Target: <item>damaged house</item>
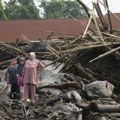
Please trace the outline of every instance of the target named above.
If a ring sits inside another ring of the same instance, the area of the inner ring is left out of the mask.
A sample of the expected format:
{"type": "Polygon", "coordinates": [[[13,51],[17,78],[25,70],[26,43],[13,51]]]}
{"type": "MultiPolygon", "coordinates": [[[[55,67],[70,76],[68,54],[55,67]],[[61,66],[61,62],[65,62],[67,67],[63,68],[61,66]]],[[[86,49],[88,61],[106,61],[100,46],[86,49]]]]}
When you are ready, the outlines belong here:
{"type": "Polygon", "coordinates": [[[120,29],[119,31],[120,25],[119,13],[115,14],[108,12],[104,17],[98,3],[93,3],[95,8],[97,12],[98,17],[96,18],[94,14],[92,16],[88,11],[87,6],[79,0],[77,0],[84,8],[88,14],[88,18],[82,19],[64,19],[32,20],[3,21],[0,21],[0,59],[0,66],[1,70],[5,68],[9,63],[12,58],[23,56],[27,57],[27,52],[34,51],[36,54],[38,59],[47,60],[51,60],[50,64],[46,64],[45,68],[52,66],[56,69],[60,67],[59,71],[56,73],[45,71],[44,70],[40,77],[41,82],[37,89],[37,102],[34,104],[28,103],[24,103],[20,101],[10,100],[6,95],[5,91],[7,88],[6,86],[1,89],[1,96],[3,96],[0,100],[0,116],[5,120],[13,119],[18,120],[24,119],[25,120],[92,120],[119,120],[120,118],[120,76],[119,77],[120,69],[120,29]],[[36,42],[37,39],[37,47],[33,46],[36,42]],[[38,48],[44,47],[42,50],[38,48]]]}

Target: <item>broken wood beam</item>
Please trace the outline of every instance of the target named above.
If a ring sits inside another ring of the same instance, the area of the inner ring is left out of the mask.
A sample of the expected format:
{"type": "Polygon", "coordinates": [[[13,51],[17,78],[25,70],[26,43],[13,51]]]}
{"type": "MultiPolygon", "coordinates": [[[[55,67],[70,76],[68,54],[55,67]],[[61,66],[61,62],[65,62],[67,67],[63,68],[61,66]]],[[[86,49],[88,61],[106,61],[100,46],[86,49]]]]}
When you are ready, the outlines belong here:
{"type": "Polygon", "coordinates": [[[81,89],[81,85],[77,84],[79,83],[73,82],[67,82],[69,83],[56,84],[45,85],[43,86],[38,87],[38,89],[49,88],[63,89],[67,89],[71,87],[72,88],[81,89]]]}
{"type": "MultiPolygon", "coordinates": [[[[89,18],[91,17],[89,16],[91,16],[89,11],[91,10],[80,0],[77,0],[77,1],[84,9],[89,18]]],[[[92,21],[94,24],[93,18],[92,21]]]]}
{"type": "MultiPolygon", "coordinates": [[[[110,29],[110,33],[112,33],[112,21],[111,23],[110,13],[109,9],[107,9],[108,17],[110,29]]],[[[109,8],[108,3],[108,1],[106,0],[104,0],[105,2],[106,7],[109,8]]]]}
{"type": "Polygon", "coordinates": [[[89,61],[90,62],[92,62],[102,58],[116,51],[120,49],[120,45],[119,47],[113,49],[103,54],[102,54],[95,58],[89,61]]]}
{"type": "Polygon", "coordinates": [[[94,101],[89,104],[83,103],[76,103],[76,107],[77,106],[83,109],[83,110],[87,110],[95,112],[106,113],[120,113],[120,104],[113,105],[107,104],[99,104],[94,101]]]}
{"type": "Polygon", "coordinates": [[[93,76],[93,75],[89,73],[82,67],[80,63],[77,63],[75,66],[79,72],[86,76],[91,82],[96,81],[98,80],[93,76]]]}
{"type": "Polygon", "coordinates": [[[108,28],[103,16],[102,12],[99,5],[98,1],[93,1],[93,4],[96,10],[102,24],[103,29],[102,27],[103,30],[107,30],[108,28]]]}

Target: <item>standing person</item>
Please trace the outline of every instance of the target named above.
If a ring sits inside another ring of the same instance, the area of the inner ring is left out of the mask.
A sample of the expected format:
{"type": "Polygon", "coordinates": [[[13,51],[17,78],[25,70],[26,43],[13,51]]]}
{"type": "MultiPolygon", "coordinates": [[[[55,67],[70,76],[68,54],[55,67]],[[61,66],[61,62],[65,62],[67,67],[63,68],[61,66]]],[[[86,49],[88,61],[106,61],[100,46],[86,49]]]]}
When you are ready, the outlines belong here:
{"type": "Polygon", "coordinates": [[[23,71],[25,62],[25,58],[21,57],[19,60],[19,63],[17,68],[17,72],[18,84],[20,90],[21,96],[22,98],[23,96],[23,85],[24,87],[23,78],[23,71]]]}
{"type": "Polygon", "coordinates": [[[39,71],[41,71],[44,67],[44,65],[41,61],[37,60],[34,52],[30,52],[29,55],[29,59],[25,62],[24,73],[23,72],[24,76],[23,74],[24,78],[24,96],[23,100],[25,100],[29,101],[29,91],[30,93],[30,98],[32,102],[36,102],[35,101],[36,87],[38,83],[38,75],[39,71]]]}
{"type": "Polygon", "coordinates": [[[10,62],[10,66],[8,66],[6,73],[7,79],[7,83],[11,85],[10,96],[10,98],[14,99],[18,99],[19,97],[19,93],[20,93],[18,84],[17,73],[17,60],[16,59],[12,59],[11,64],[10,62]]]}

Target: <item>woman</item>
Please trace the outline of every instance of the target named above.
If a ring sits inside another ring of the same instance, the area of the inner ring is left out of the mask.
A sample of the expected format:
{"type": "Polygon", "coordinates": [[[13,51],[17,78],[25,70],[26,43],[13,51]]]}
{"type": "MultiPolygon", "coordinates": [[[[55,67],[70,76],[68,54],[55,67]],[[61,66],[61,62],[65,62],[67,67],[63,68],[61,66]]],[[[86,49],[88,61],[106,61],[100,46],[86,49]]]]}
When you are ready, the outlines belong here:
{"type": "Polygon", "coordinates": [[[36,87],[38,83],[38,75],[39,71],[43,69],[44,67],[43,63],[36,59],[35,54],[34,52],[30,52],[29,54],[29,58],[25,63],[24,71],[23,75],[24,83],[24,99],[22,100],[26,100],[29,101],[29,91],[30,93],[30,98],[33,103],[35,100],[36,87]]]}

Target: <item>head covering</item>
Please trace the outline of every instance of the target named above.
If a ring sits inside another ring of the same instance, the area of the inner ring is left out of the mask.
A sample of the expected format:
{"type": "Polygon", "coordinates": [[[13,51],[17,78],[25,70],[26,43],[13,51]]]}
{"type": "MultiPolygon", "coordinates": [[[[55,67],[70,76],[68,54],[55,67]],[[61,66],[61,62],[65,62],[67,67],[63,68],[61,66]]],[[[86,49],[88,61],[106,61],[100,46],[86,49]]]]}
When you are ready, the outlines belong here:
{"type": "Polygon", "coordinates": [[[25,59],[26,58],[22,57],[18,60],[21,61],[25,61],[25,59]]]}
{"type": "Polygon", "coordinates": [[[31,55],[31,59],[34,60],[36,59],[35,53],[33,52],[28,53],[31,55]]]}

